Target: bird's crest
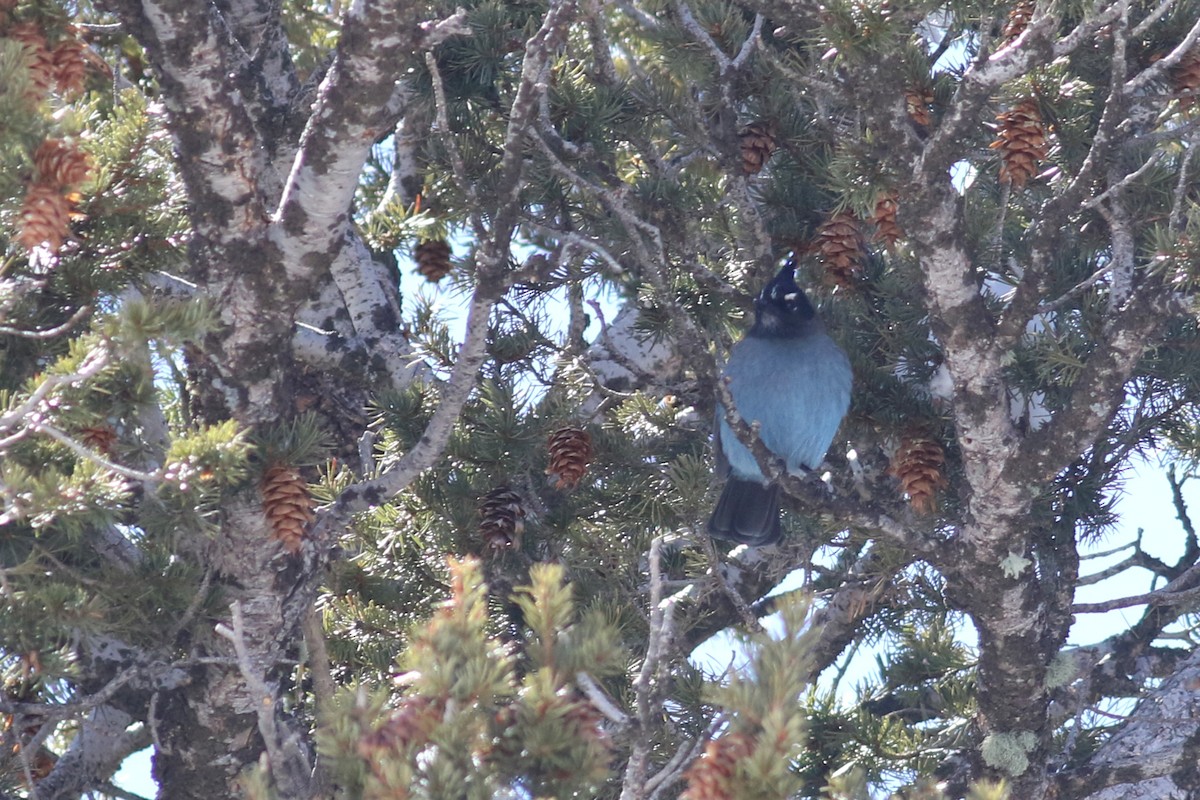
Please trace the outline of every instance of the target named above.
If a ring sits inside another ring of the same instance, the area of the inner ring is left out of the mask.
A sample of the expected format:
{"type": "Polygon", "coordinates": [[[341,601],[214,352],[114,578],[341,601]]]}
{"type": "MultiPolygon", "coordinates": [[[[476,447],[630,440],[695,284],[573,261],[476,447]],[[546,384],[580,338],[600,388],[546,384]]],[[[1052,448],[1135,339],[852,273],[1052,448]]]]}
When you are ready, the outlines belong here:
{"type": "Polygon", "coordinates": [[[756,301],[756,323],[751,333],[762,336],[780,336],[801,335],[816,319],[815,310],[802,290],[796,285],[794,277],[794,264],[790,261],[781,268],[774,279],[763,288],[756,301]]]}

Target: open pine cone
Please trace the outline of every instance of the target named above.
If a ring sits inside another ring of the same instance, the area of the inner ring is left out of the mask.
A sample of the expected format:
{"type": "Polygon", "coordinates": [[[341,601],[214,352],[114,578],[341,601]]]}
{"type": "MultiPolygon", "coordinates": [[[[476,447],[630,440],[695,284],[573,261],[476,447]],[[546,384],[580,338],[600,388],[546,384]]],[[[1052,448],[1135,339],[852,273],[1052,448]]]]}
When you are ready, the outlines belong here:
{"type": "Polygon", "coordinates": [[[862,274],[865,254],[861,230],[858,220],[849,211],[840,211],[821,225],[817,232],[815,246],[819,258],[825,269],[825,279],[831,285],[851,288],[862,274]]]}
{"type": "Polygon", "coordinates": [[[748,175],[756,174],[761,171],[766,162],[777,148],[777,136],[775,126],[771,123],[759,121],[748,125],[739,132],[739,140],[743,172],[748,175]]]}
{"type": "Polygon", "coordinates": [[[753,752],[755,738],[744,732],[731,732],[710,741],[706,744],[704,752],[684,774],[687,786],[680,800],[736,800],[740,795],[734,779],[738,762],[747,757],[753,752]]]}
{"type": "Polygon", "coordinates": [[[507,486],[501,486],[489,492],[480,502],[479,511],[480,520],[479,531],[485,547],[492,552],[519,548],[526,513],[521,496],[507,486]]]}
{"type": "Polygon", "coordinates": [[[1011,183],[1013,189],[1021,189],[1037,173],[1039,163],[1046,158],[1049,149],[1045,125],[1036,100],[1031,98],[1020,101],[1012,109],[997,116],[998,139],[990,144],[990,148],[999,150],[1002,158],[1000,179],[1011,183]]]}
{"type": "Polygon", "coordinates": [[[911,507],[919,514],[931,513],[937,508],[936,498],[937,492],[948,484],[942,470],[945,460],[944,452],[940,443],[927,432],[914,430],[904,434],[893,458],[888,472],[899,479],[902,489],[909,497],[911,507]]]}
{"type": "Polygon", "coordinates": [[[549,437],[548,444],[549,465],[545,471],[555,482],[555,489],[574,489],[585,473],[593,455],[591,436],[584,430],[564,426],[549,437]]]}
{"type": "Polygon", "coordinates": [[[39,183],[64,188],[82,183],[87,177],[90,169],[87,155],[72,144],[64,140],[51,138],[44,141],[39,145],[34,155],[34,161],[39,183]]]}
{"type": "Polygon", "coordinates": [[[58,251],[69,232],[70,210],[70,203],[57,186],[39,183],[29,185],[20,213],[20,230],[17,240],[28,252],[45,243],[52,251],[58,251]]]}
{"type": "Polygon", "coordinates": [[[887,193],[880,196],[875,205],[873,222],[876,228],[876,239],[882,242],[889,250],[895,247],[896,243],[905,236],[897,221],[898,209],[898,201],[895,193],[887,193]]]}

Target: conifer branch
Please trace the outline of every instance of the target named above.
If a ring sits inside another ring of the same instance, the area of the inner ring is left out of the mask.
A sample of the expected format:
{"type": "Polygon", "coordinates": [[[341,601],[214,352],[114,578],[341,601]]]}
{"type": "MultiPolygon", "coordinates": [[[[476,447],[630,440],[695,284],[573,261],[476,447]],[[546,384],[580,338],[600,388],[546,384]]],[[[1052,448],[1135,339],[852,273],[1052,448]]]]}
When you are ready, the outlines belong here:
{"type": "Polygon", "coordinates": [[[1193,131],[1186,138],[1186,147],[1179,168],[1179,173],[1174,192],[1172,205],[1169,218],[1169,230],[1176,235],[1183,229],[1188,208],[1185,198],[1192,181],[1192,168],[1196,161],[1196,154],[1200,139],[1193,131]]]}
{"type": "Polygon", "coordinates": [[[1132,31],[1132,36],[1136,38],[1143,35],[1160,19],[1175,6],[1176,0],[1161,0],[1152,12],[1145,16],[1132,31]]]}
{"type": "MultiPolygon", "coordinates": [[[[1200,596],[1200,565],[1194,565],[1161,588],[1150,592],[1091,603],[1077,603],[1072,606],[1072,613],[1099,613],[1138,605],[1167,606],[1175,607],[1179,613],[1185,613],[1200,596]]],[[[1126,568],[1142,564],[1129,564],[1126,568]]]]}
{"type": "Polygon", "coordinates": [[[455,182],[468,201],[469,215],[476,237],[483,238],[486,234],[486,226],[477,210],[480,206],[475,184],[468,178],[464,160],[456,138],[452,134],[448,113],[448,105],[442,76],[433,52],[426,52],[424,58],[426,66],[429,71],[434,94],[435,106],[435,131],[442,140],[448,152],[455,182]]]}
{"type": "MultiPolygon", "coordinates": [[[[106,347],[97,347],[89,352],[81,361],[78,369],[71,373],[63,375],[55,375],[44,379],[24,401],[0,416],[0,433],[27,424],[30,420],[30,416],[43,402],[51,392],[61,387],[82,385],[94,378],[109,366],[111,355],[106,347]]],[[[9,440],[0,440],[0,448],[8,444],[9,440]]]]}
{"type": "Polygon", "coordinates": [[[1105,427],[1121,400],[1123,388],[1133,373],[1142,354],[1173,318],[1187,313],[1185,302],[1162,287],[1147,282],[1106,325],[1103,339],[1088,357],[1081,373],[1072,386],[1068,404],[1045,426],[1022,443],[1018,457],[1005,467],[1018,484],[1045,482],[1051,480],[1092,443],[1105,427]]]}
{"type": "MultiPolygon", "coordinates": [[[[739,618],[748,631],[761,634],[764,630],[757,617],[739,592],[726,581],[721,562],[713,539],[701,532],[700,537],[709,566],[709,572],[720,591],[727,597],[739,618]]],[[[700,531],[704,531],[702,526],[698,526],[700,531]]]]}
{"type": "Polygon", "coordinates": [[[725,714],[718,714],[707,727],[703,735],[681,744],[668,762],[654,775],[649,777],[646,783],[647,800],[655,800],[681,779],[684,771],[701,753],[705,747],[727,722],[725,714]]]}
{"type": "Polygon", "coordinates": [[[128,713],[110,705],[103,705],[96,708],[82,721],[66,752],[61,755],[50,774],[39,781],[36,787],[42,797],[56,798],[77,795],[95,787],[110,778],[126,757],[150,744],[146,729],[127,730],[134,718],[128,713]]]}
{"type": "Polygon", "coordinates": [[[439,388],[440,401],[417,444],[391,467],[375,478],[354,484],[342,491],[335,504],[318,514],[318,525],[322,525],[321,519],[331,516],[341,518],[345,515],[365,510],[394,496],[439,458],[448,442],[454,426],[474,386],[478,370],[484,359],[489,317],[495,302],[480,288],[475,292],[468,310],[465,336],[449,379],[439,388]]]}
{"type": "Polygon", "coordinates": [[[1036,312],[1039,315],[1049,314],[1061,308],[1101,280],[1112,269],[1107,264],[1095,270],[1092,274],[1058,297],[1037,307],[1036,312]]]}
{"type": "Polygon", "coordinates": [[[1186,794],[1185,788],[1191,786],[1186,775],[1193,762],[1185,744],[1195,737],[1198,697],[1194,687],[1200,679],[1200,655],[1194,650],[1152,696],[1142,699],[1125,725],[1099,747],[1083,766],[1053,776],[1054,789],[1064,796],[1090,797],[1103,795],[1102,788],[1122,786],[1121,796],[1138,800],[1161,797],[1176,793],[1186,794]]]}

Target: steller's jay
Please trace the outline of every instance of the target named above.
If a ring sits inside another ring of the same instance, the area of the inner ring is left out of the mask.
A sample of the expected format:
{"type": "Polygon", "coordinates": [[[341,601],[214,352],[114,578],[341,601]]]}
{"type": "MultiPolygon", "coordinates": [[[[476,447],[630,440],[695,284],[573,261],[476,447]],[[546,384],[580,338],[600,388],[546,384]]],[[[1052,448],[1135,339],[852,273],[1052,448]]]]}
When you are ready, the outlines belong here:
{"type": "MultiPolygon", "coordinates": [[[[794,282],[794,266],[789,262],[755,299],[755,323],[744,338],[734,346],[722,374],[727,377],[736,410],[747,423],[758,422],[761,441],[775,455],[784,460],[789,473],[818,468],[849,406],[852,375],[848,357],[828,335],[809,300],[794,282]]],[[[770,545],[781,537],[779,487],[765,477],[752,453],[739,440],[726,421],[724,408],[717,408],[716,445],[719,474],[729,477],[707,527],[712,536],[751,545],[770,545]]]]}

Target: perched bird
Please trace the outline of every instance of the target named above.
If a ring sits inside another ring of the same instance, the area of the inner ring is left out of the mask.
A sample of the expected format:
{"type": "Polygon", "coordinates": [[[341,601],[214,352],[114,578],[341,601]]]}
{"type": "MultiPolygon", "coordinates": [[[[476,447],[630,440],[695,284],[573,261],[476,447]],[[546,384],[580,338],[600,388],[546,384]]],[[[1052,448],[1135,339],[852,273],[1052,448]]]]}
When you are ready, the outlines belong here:
{"type": "MultiPolygon", "coordinates": [[[[794,473],[818,468],[849,406],[852,375],[848,357],[827,334],[812,305],[795,283],[793,265],[789,262],[755,299],[755,323],[744,338],[734,346],[722,374],[728,380],[736,411],[748,423],[758,422],[760,441],[794,473]]],[[[765,477],[751,451],[742,444],[729,426],[723,408],[718,408],[716,429],[717,471],[728,479],[708,524],[710,535],[750,545],[763,545],[775,543],[781,535],[779,487],[765,477]]]]}

